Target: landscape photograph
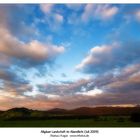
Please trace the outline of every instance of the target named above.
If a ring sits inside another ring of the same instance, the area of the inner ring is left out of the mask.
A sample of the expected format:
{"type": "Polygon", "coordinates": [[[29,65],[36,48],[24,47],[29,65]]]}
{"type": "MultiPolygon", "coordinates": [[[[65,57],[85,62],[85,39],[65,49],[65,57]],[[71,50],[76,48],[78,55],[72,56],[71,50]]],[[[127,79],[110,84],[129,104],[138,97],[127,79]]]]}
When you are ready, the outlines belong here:
{"type": "Polygon", "coordinates": [[[84,3],[70,4],[66,3],[62,4],[55,4],[48,3],[44,4],[0,4],[0,127],[88,127],[140,127],[140,4],[102,4],[84,3]]]}

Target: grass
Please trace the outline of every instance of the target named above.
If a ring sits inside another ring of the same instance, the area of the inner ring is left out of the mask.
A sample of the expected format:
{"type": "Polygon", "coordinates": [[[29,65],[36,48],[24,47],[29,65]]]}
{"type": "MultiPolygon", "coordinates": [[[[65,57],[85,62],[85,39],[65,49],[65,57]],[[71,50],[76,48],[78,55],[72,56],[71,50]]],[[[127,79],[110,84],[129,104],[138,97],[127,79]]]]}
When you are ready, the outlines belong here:
{"type": "Polygon", "coordinates": [[[8,110],[4,112],[0,112],[0,127],[140,127],[140,108],[134,107],[136,108],[114,108],[102,107],[100,108],[82,108],[72,111],[64,111],[64,113],[62,109],[56,109],[49,111],[51,112],[43,111],[38,111],[30,110],[26,108],[15,108],[8,110]],[[98,115],[101,113],[103,115],[98,115]],[[126,115],[121,115],[121,114],[125,114],[126,115]],[[94,114],[91,113],[95,112],[94,113],[94,114]]]}
{"type": "Polygon", "coordinates": [[[126,120],[120,121],[115,119],[103,120],[102,119],[97,121],[98,120],[88,119],[79,119],[81,120],[75,119],[71,119],[69,120],[24,120],[12,121],[8,121],[0,120],[0,127],[140,127],[140,122],[132,122],[128,120],[126,120]]]}

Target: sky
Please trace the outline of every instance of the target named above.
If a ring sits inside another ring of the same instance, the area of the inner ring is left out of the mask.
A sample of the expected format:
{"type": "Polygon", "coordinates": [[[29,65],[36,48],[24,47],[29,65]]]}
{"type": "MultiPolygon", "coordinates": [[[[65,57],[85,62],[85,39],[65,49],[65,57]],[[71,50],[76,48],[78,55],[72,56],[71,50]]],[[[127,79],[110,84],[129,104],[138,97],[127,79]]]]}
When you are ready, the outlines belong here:
{"type": "Polygon", "coordinates": [[[86,106],[92,107],[99,106],[134,106],[140,103],[140,4],[130,4],[10,4],[0,4],[0,110],[5,110],[16,107],[26,107],[31,109],[46,110],[54,108],[64,108],[69,109],[86,106]]]}

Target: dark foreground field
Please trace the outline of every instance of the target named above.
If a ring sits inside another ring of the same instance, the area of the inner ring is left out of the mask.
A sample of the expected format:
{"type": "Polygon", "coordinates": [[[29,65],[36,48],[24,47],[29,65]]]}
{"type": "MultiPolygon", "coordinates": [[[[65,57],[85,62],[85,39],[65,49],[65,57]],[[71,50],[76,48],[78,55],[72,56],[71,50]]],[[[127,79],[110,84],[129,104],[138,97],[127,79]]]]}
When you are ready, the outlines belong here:
{"type": "Polygon", "coordinates": [[[67,120],[24,120],[8,121],[0,121],[0,127],[140,127],[140,121],[139,123],[137,122],[126,121],[120,122],[122,121],[112,120],[104,121],[102,120],[96,121],[92,119],[80,119],[82,120],[74,119],[71,119],[67,120]]]}
{"type": "Polygon", "coordinates": [[[85,108],[80,108],[72,110],[55,109],[47,111],[43,111],[31,110],[24,108],[17,108],[11,109],[7,111],[1,111],[0,114],[0,127],[140,127],[140,109],[139,107],[129,108],[107,107],[91,108],[87,108],[83,107],[85,108]]]}

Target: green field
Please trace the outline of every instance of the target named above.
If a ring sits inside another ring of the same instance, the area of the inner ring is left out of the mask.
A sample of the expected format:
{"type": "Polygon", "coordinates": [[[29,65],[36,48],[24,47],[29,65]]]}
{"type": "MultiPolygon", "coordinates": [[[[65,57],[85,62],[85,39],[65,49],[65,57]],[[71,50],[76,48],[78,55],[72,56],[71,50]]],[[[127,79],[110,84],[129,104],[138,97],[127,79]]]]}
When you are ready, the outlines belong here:
{"type": "Polygon", "coordinates": [[[54,120],[56,119],[52,120],[25,120],[7,121],[1,120],[0,123],[0,127],[140,127],[140,122],[132,122],[128,120],[121,120],[120,118],[118,119],[114,119],[112,118],[108,120],[102,120],[86,119],[77,119],[61,120],[54,120]]]}
{"type": "Polygon", "coordinates": [[[83,107],[75,110],[71,110],[55,109],[48,111],[41,111],[31,110],[24,108],[14,108],[0,113],[0,127],[140,127],[140,109],[139,107],[129,108],[121,108],[115,107],[117,108],[109,107],[91,108],[87,108],[83,107]]]}

